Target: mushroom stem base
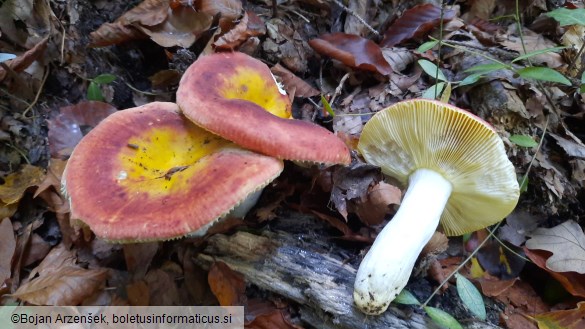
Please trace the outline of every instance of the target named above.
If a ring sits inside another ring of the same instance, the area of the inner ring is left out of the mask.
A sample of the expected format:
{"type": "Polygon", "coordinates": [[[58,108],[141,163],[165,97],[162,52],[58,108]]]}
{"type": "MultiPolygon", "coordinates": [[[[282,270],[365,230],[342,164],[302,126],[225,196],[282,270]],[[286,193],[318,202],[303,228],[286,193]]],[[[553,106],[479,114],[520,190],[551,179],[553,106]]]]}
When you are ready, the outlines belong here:
{"type": "Polygon", "coordinates": [[[354,300],[358,308],[367,314],[377,315],[383,313],[394,299],[406,285],[418,256],[435,231],[439,223],[441,215],[452,191],[452,184],[435,171],[425,169],[419,169],[409,176],[409,186],[398,211],[390,222],[385,226],[364,258],[358,270],[354,287],[354,300]]]}

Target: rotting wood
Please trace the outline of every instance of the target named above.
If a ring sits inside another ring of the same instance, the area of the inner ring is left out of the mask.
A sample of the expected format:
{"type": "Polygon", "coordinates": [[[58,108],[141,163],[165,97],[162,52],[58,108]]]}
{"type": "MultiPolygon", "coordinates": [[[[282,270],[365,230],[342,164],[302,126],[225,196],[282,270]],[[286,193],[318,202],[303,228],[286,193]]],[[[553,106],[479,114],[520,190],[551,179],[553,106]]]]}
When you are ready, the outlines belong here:
{"type": "MultiPolygon", "coordinates": [[[[206,269],[215,261],[223,261],[233,270],[243,274],[246,281],[263,289],[285,297],[300,304],[300,315],[302,320],[316,328],[333,329],[359,328],[432,329],[438,328],[429,318],[418,312],[413,312],[407,307],[396,307],[393,303],[387,312],[380,316],[368,316],[360,312],[353,304],[353,283],[357,269],[344,262],[351,256],[348,251],[337,247],[320,233],[327,229],[323,224],[306,215],[298,214],[288,214],[272,222],[262,230],[253,233],[242,231],[229,235],[218,234],[209,238],[205,250],[196,257],[196,261],[206,269]]],[[[463,325],[466,329],[491,329],[499,327],[485,323],[472,321],[463,325]]]]}

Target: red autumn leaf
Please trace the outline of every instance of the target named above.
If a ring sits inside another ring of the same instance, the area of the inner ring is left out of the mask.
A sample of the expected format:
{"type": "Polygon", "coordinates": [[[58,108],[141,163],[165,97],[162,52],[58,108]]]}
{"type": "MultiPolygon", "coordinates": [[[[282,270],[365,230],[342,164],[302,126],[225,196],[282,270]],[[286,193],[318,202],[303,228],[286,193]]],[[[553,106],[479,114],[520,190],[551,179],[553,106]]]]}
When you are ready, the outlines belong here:
{"type": "MultiPolygon", "coordinates": [[[[440,23],[441,15],[441,8],[429,3],[416,6],[408,10],[390,26],[384,34],[384,38],[380,44],[383,47],[391,47],[398,44],[403,41],[415,37],[420,37],[427,34],[440,23]]],[[[443,21],[449,21],[455,17],[455,10],[445,10],[443,14],[443,21]]]]}
{"type": "Polygon", "coordinates": [[[224,51],[227,50],[233,50],[237,48],[251,37],[263,35],[267,32],[264,24],[260,18],[257,15],[250,11],[245,13],[243,17],[237,25],[229,31],[223,35],[216,41],[213,44],[216,50],[224,51]]]}
{"type": "Polygon", "coordinates": [[[208,276],[208,283],[213,293],[218,300],[221,306],[233,306],[242,305],[242,301],[244,300],[245,284],[242,275],[232,270],[223,262],[215,262],[210,268],[208,276]]]}
{"type": "Polygon", "coordinates": [[[81,102],[75,105],[64,107],[60,109],[60,114],[52,119],[48,120],[48,135],[49,145],[52,157],[58,158],[62,156],[70,155],[73,149],[84,135],[81,130],[81,126],[95,127],[99,122],[112,113],[116,112],[115,108],[109,104],[97,101],[89,101],[87,102],[81,102]]]}
{"type": "Polygon", "coordinates": [[[276,64],[271,68],[271,72],[281,78],[285,89],[289,95],[293,95],[296,97],[310,97],[315,96],[321,93],[306,82],[287,69],[280,65],[281,64],[276,64]]]}
{"type": "Polygon", "coordinates": [[[552,253],[544,250],[530,249],[524,247],[524,250],[527,256],[539,267],[545,270],[554,278],[570,293],[575,296],[581,297],[585,297],[585,274],[580,274],[576,272],[556,272],[547,268],[546,263],[547,259],[551,256],[552,253]]]}
{"type": "Polygon", "coordinates": [[[273,303],[258,299],[254,299],[249,301],[246,308],[246,318],[245,329],[300,329],[301,327],[296,326],[289,320],[290,316],[286,310],[285,305],[281,305],[275,306],[273,303]]]}
{"type": "Polygon", "coordinates": [[[331,34],[324,34],[319,37],[309,41],[309,45],[317,52],[322,55],[328,56],[340,61],[344,64],[351,67],[378,73],[385,75],[389,75],[392,71],[391,67],[385,59],[379,46],[372,41],[356,35],[341,33],[333,33],[331,34]]]}

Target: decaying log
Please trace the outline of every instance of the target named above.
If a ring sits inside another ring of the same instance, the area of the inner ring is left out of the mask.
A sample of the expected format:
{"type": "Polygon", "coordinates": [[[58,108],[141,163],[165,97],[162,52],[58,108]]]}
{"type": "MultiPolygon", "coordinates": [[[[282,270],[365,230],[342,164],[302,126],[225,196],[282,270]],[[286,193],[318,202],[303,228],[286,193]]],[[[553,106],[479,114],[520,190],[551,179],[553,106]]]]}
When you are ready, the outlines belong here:
{"type": "MultiPolygon", "coordinates": [[[[215,261],[223,261],[233,270],[243,274],[247,281],[263,289],[285,297],[298,303],[302,320],[317,328],[361,328],[430,329],[439,328],[420,312],[406,311],[393,305],[382,316],[367,316],[359,311],[353,304],[353,283],[357,269],[344,261],[353,256],[329,240],[328,236],[322,233],[328,229],[324,224],[308,216],[299,214],[289,214],[272,222],[260,232],[239,231],[230,236],[219,234],[209,237],[207,247],[195,259],[206,269],[215,261]]],[[[467,324],[466,328],[498,328],[482,323],[467,324]]]]}

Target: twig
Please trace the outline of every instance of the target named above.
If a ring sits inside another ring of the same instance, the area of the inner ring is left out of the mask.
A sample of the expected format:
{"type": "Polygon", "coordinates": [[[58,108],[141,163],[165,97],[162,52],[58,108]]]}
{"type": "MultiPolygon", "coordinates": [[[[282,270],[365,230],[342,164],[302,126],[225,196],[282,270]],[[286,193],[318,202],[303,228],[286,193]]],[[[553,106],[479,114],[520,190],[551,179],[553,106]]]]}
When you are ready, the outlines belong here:
{"type": "Polygon", "coordinates": [[[380,33],[368,24],[365,20],[352,10],[337,0],[332,0],[332,1],[344,10],[344,11],[353,16],[369,30],[374,34],[379,37],[380,33]]]}
{"type": "Polygon", "coordinates": [[[31,110],[38,101],[38,100],[43,89],[45,83],[48,77],[50,71],[50,67],[48,65],[45,72],[43,76],[41,83],[33,101],[30,104],[24,111],[21,115],[26,118],[30,118],[31,117],[27,117],[27,113],[31,110]]]}
{"type": "Polygon", "coordinates": [[[350,74],[349,72],[345,74],[340,81],[338,86],[337,86],[331,99],[328,103],[333,104],[337,96],[341,94],[342,89],[345,82],[348,78],[349,78],[350,74]]]}

